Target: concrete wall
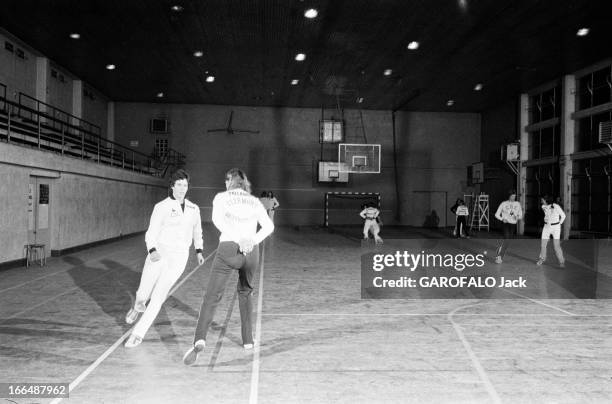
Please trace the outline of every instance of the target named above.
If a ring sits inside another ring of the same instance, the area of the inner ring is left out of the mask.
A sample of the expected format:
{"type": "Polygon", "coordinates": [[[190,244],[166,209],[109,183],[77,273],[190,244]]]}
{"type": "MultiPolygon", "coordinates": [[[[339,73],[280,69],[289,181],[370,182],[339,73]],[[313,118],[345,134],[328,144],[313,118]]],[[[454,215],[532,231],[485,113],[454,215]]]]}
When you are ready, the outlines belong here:
{"type": "Polygon", "coordinates": [[[146,230],[153,207],[156,202],[167,196],[166,181],[148,176],[59,155],[4,143],[0,143],[0,226],[0,263],[23,258],[23,245],[28,242],[28,214],[27,210],[28,184],[31,175],[47,177],[51,183],[50,190],[51,209],[49,216],[51,233],[49,250],[60,250],[146,230]]]}
{"type": "Polygon", "coordinates": [[[501,145],[518,140],[518,100],[510,100],[505,103],[482,113],[482,133],[481,160],[485,162],[485,183],[480,186],[480,190],[490,196],[490,223],[493,228],[499,228],[499,222],[493,216],[500,202],[507,199],[507,193],[509,189],[516,189],[516,177],[505,162],[501,161],[501,145]]]}
{"type": "Polygon", "coordinates": [[[49,63],[49,68],[46,73],[47,75],[47,98],[46,102],[54,107],[71,114],[74,114],[72,102],[73,100],[73,81],[75,78],[69,73],[58,65],[52,62],[49,63]],[[56,74],[54,78],[52,73],[54,70],[56,74]]]}
{"type": "Polygon", "coordinates": [[[462,197],[466,192],[471,193],[467,186],[467,167],[479,160],[480,148],[480,116],[476,114],[446,113],[400,113],[398,117],[399,152],[398,156],[401,198],[401,211],[402,223],[419,226],[426,225],[429,216],[437,216],[440,224],[454,225],[455,217],[448,211],[458,197],[462,197]]]}
{"type": "Polygon", "coordinates": [[[18,93],[22,92],[32,97],[36,95],[36,56],[32,49],[16,38],[0,28],[0,83],[7,85],[7,98],[16,102],[18,93]],[[5,49],[5,41],[10,42],[14,47],[13,52],[10,52],[5,49]],[[24,59],[17,57],[17,50],[18,48],[24,51],[24,59]]]}
{"type": "Polygon", "coordinates": [[[90,96],[83,95],[82,102],[82,119],[94,124],[100,126],[102,137],[107,138],[108,134],[107,125],[108,121],[107,117],[108,111],[108,105],[109,99],[101,93],[90,86],[86,85],[84,87],[90,96]]]}
{"type": "MultiPolygon", "coordinates": [[[[322,148],[318,141],[318,127],[321,114],[321,109],[263,108],[228,106],[125,103],[115,103],[115,140],[121,144],[129,145],[130,140],[139,140],[139,151],[149,154],[152,150],[156,136],[149,133],[149,119],[161,116],[167,117],[171,122],[170,147],[187,155],[187,168],[193,177],[190,196],[202,209],[203,220],[210,220],[210,208],[214,194],[223,189],[223,176],[226,170],[235,166],[243,168],[253,182],[255,195],[262,190],[273,190],[282,205],[275,219],[281,224],[319,224],[323,223],[324,195],[327,191],[381,192],[385,222],[394,223],[398,205],[401,224],[422,225],[432,210],[437,210],[444,224],[444,209],[463,193],[466,180],[466,167],[480,158],[480,116],[475,114],[429,113],[398,113],[396,121],[399,175],[400,202],[396,204],[393,164],[392,118],[391,111],[363,111],[363,121],[368,143],[380,143],[382,147],[382,174],[351,175],[349,184],[326,185],[317,181],[317,161],[321,158],[326,161],[337,160],[337,145],[326,145],[322,148]],[[234,110],[232,128],[259,130],[260,134],[243,134],[207,133],[208,129],[225,128],[231,110],[234,110]],[[443,193],[417,194],[413,191],[433,191],[446,190],[448,203],[443,193]]],[[[346,143],[365,143],[359,111],[349,110],[344,113],[347,130],[346,143]]],[[[357,214],[352,211],[346,214],[354,218],[357,214]]]]}

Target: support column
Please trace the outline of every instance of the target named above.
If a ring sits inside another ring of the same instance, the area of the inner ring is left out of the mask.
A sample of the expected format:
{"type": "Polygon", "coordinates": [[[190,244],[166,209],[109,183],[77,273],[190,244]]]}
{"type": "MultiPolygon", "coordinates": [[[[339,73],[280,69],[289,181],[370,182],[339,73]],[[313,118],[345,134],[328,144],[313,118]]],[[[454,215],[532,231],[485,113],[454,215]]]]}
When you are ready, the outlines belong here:
{"type": "Polygon", "coordinates": [[[107,132],[106,136],[107,140],[112,141],[116,140],[115,139],[115,107],[114,102],[108,102],[107,105],[107,132]]]}
{"type": "MultiPolygon", "coordinates": [[[[83,80],[72,80],[72,115],[80,119],[83,118],[83,80]]],[[[78,125],[78,121],[74,118],[72,118],[72,125],[78,125]]]]}
{"type": "Polygon", "coordinates": [[[571,114],[575,111],[576,105],[576,84],[575,76],[571,75],[567,75],[563,77],[562,90],[562,104],[560,134],[560,157],[559,155],[561,197],[566,215],[566,219],[563,225],[563,235],[564,239],[568,239],[570,234],[572,222],[571,211],[572,213],[571,182],[573,165],[570,156],[575,150],[575,144],[576,122],[571,118],[571,114]]]}
{"type": "MultiPolygon", "coordinates": [[[[36,57],[36,91],[35,98],[40,101],[47,103],[48,97],[48,81],[49,63],[49,59],[45,57],[36,57]]],[[[46,111],[46,107],[42,104],[39,109],[42,111],[46,111]]]]}
{"type": "MultiPolygon", "coordinates": [[[[72,108],[72,115],[80,119],[82,118],[83,110],[83,80],[73,80],[72,108]]],[[[76,126],[78,122],[71,122],[76,126]]],[[[74,121],[76,120],[73,118],[74,121]]]]}
{"type": "MultiPolygon", "coordinates": [[[[528,138],[529,134],[525,129],[529,122],[529,98],[528,94],[521,94],[519,102],[519,131],[520,139],[519,174],[517,180],[517,190],[519,194],[519,200],[525,215],[526,205],[526,168],[523,163],[524,161],[528,160],[528,138]]],[[[519,221],[517,232],[518,231],[519,236],[524,234],[524,220],[519,221]]]]}

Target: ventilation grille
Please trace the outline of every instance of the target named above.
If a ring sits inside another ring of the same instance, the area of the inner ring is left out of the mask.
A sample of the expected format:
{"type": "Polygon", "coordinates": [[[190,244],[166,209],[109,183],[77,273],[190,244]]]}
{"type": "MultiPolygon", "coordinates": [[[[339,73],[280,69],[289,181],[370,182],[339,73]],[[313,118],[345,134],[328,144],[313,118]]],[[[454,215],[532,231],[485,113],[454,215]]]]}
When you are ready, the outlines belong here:
{"type": "Polygon", "coordinates": [[[599,142],[601,143],[608,144],[612,144],[612,121],[604,121],[599,124],[599,142]]]}

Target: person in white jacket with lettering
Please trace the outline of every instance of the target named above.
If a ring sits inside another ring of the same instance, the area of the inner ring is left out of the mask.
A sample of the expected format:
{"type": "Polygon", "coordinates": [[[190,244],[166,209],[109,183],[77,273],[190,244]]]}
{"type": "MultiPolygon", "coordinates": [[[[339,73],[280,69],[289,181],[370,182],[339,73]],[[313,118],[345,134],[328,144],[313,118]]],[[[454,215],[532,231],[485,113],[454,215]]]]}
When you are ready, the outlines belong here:
{"type": "Polygon", "coordinates": [[[245,349],[252,349],[255,343],[252,333],[252,314],[253,306],[252,299],[254,274],[259,264],[259,244],[274,231],[274,225],[259,199],[251,195],[251,187],[246,175],[241,169],[233,168],[226,173],[225,183],[227,191],[217,194],[213,200],[212,221],[221,232],[217,252],[212,265],[210,278],[202,301],[192,346],[183,356],[184,365],[191,365],[195,363],[200,352],[205,348],[207,332],[212,321],[217,307],[222,298],[226,283],[233,271],[238,271],[238,282],[237,286],[241,324],[242,343],[245,349]],[[262,227],[257,231],[258,224],[262,227]]]}
{"type": "Polygon", "coordinates": [[[510,190],[508,194],[508,199],[500,204],[495,214],[495,217],[502,222],[503,239],[501,239],[497,248],[495,262],[499,264],[502,263],[510,241],[509,240],[514,238],[516,231],[516,226],[519,220],[521,220],[523,216],[522,208],[520,204],[516,199],[516,193],[514,190],[510,190]]]}
{"type": "Polygon", "coordinates": [[[171,195],[155,205],[145,237],[148,254],[144,266],[134,305],[127,314],[125,319],[128,324],[134,323],[142,312],[144,313],[133,329],[131,334],[125,343],[125,348],[132,348],[139,345],[158,314],[171,288],[184,271],[188,258],[189,250],[193,241],[196,251],[198,263],[203,264],[203,244],[200,208],[185,198],[189,185],[189,175],[185,170],[180,169],[171,175],[170,182],[171,195]]]}
{"type": "Polygon", "coordinates": [[[547,245],[551,235],[553,238],[553,244],[555,253],[561,268],[565,268],[565,261],[560,244],[561,226],[566,219],[566,215],[561,207],[557,203],[553,203],[553,198],[547,195],[540,200],[542,204],[541,207],[544,213],[544,226],[542,230],[541,241],[541,250],[537,265],[541,265],[546,261],[547,253],[547,245]]]}

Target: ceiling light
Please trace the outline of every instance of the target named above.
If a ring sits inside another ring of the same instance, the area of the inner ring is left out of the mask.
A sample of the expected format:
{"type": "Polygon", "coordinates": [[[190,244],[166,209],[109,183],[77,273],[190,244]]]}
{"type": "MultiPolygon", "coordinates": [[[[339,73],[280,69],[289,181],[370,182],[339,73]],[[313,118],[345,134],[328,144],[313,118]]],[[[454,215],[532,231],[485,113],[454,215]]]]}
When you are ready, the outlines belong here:
{"type": "Polygon", "coordinates": [[[107,66],[106,64],[106,69],[108,70],[112,70],[116,69],[116,65],[112,64],[108,64],[107,66]]]}
{"type": "Polygon", "coordinates": [[[299,81],[298,79],[294,79],[291,81],[291,85],[296,85],[300,82],[299,81]]]}
{"type": "Polygon", "coordinates": [[[70,36],[70,38],[75,39],[80,39],[80,34],[76,33],[72,33],[68,36],[70,36]]]}
{"type": "Polygon", "coordinates": [[[415,50],[419,48],[419,42],[415,41],[411,41],[407,46],[407,48],[411,50],[415,50]]]}
{"type": "Polygon", "coordinates": [[[384,71],[384,75],[386,76],[390,76],[392,73],[392,69],[387,69],[385,70],[384,71]]]}
{"type": "Polygon", "coordinates": [[[483,87],[483,84],[481,83],[477,83],[474,88],[475,91],[481,91],[483,87]]]}
{"type": "Polygon", "coordinates": [[[196,51],[192,54],[196,57],[202,57],[203,55],[203,51],[197,50],[199,51],[196,51]]]}
{"type": "Polygon", "coordinates": [[[576,35],[581,37],[584,36],[588,35],[590,31],[589,28],[581,28],[577,31],[576,35]]]}
{"type": "Polygon", "coordinates": [[[306,56],[306,55],[302,53],[298,53],[295,57],[296,62],[297,61],[301,61],[305,60],[306,56]]]}
{"type": "Polygon", "coordinates": [[[213,76],[207,76],[206,78],[206,82],[211,83],[215,81],[215,77],[213,76]]]}
{"type": "Polygon", "coordinates": [[[318,15],[318,11],[315,9],[311,8],[311,9],[306,10],[304,14],[305,17],[311,19],[316,18],[318,15]]]}
{"type": "Polygon", "coordinates": [[[175,12],[179,12],[183,11],[184,8],[182,6],[178,5],[173,5],[171,8],[171,10],[175,12]]]}
{"type": "Polygon", "coordinates": [[[449,107],[454,105],[455,101],[453,99],[449,99],[446,104],[448,107],[449,105],[449,107]]]}
{"type": "Polygon", "coordinates": [[[363,103],[364,99],[363,97],[358,97],[356,101],[358,102],[356,103],[363,103]]]}
{"type": "Polygon", "coordinates": [[[162,98],[164,97],[164,93],[162,92],[160,92],[156,94],[157,98],[162,98]]]}

